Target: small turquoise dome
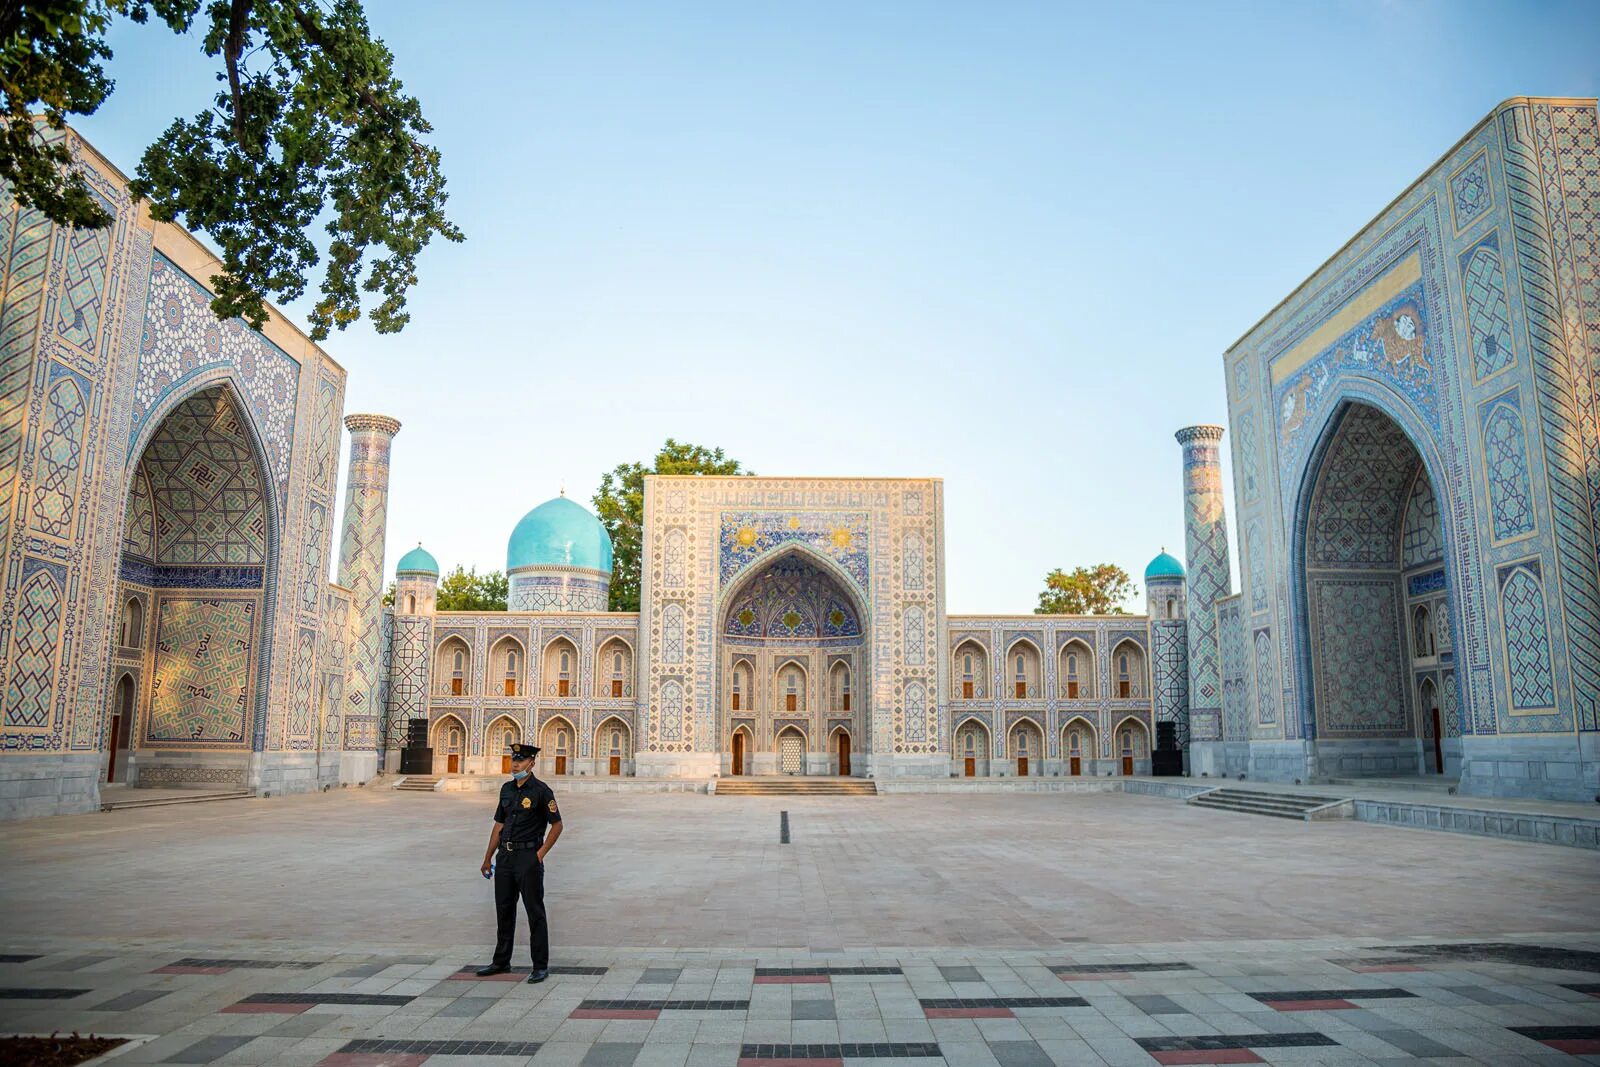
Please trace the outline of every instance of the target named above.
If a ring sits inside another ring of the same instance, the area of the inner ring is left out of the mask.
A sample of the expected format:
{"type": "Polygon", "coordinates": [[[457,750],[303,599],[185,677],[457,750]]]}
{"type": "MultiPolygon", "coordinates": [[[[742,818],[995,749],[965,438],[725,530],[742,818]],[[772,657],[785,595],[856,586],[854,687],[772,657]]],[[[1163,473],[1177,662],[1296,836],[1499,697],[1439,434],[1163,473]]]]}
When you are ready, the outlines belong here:
{"type": "Polygon", "coordinates": [[[507,571],[525,567],[562,567],[581,568],[612,573],[612,542],[603,525],[591,512],[563,495],[545,502],[526,514],[515,527],[508,543],[507,571]]]}
{"type": "Polygon", "coordinates": [[[425,573],[438,576],[440,572],[436,559],[419,545],[402,556],[396,565],[396,574],[411,573],[425,573]]]}
{"type": "Polygon", "coordinates": [[[1155,557],[1146,568],[1144,576],[1146,581],[1175,578],[1180,579],[1185,577],[1185,571],[1181,562],[1176,558],[1164,550],[1155,557]]]}

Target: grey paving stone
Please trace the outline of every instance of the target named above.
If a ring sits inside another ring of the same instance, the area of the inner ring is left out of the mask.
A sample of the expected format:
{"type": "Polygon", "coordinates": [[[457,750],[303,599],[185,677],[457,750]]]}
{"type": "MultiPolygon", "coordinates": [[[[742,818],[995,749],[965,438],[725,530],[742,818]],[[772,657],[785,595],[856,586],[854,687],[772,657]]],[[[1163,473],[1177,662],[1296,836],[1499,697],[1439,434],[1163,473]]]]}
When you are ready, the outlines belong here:
{"type": "Polygon", "coordinates": [[[946,982],[982,982],[984,979],[975,966],[967,965],[939,965],[938,969],[946,982]]]}
{"type": "Polygon", "coordinates": [[[461,1018],[472,1018],[480,1015],[489,1008],[499,1003],[497,999],[481,997],[467,997],[463,996],[450,1001],[441,1006],[434,1014],[438,1017],[461,1018]]]}
{"type": "Polygon", "coordinates": [[[580,1067],[633,1067],[642,1047],[642,1043],[629,1043],[601,1042],[593,1045],[580,1061],[580,1067]]]}
{"type": "Polygon", "coordinates": [[[1002,1040],[988,1042],[989,1048],[1000,1067],[1053,1067],[1053,1061],[1035,1041],[1002,1040]]]}
{"type": "Polygon", "coordinates": [[[640,984],[671,984],[677,981],[682,973],[682,968],[649,967],[644,970],[642,977],[638,980],[640,984]]]}
{"type": "Polygon", "coordinates": [[[211,1063],[221,1059],[228,1054],[254,1040],[256,1035],[213,1035],[201,1039],[167,1058],[162,1062],[196,1064],[211,1063]]]}
{"type": "Polygon", "coordinates": [[[795,1020],[833,1020],[837,1018],[834,999],[808,999],[794,999],[791,1010],[791,1018],[795,1020]]]}
{"type": "Polygon", "coordinates": [[[138,990],[127,992],[94,1006],[89,1010],[121,1012],[135,1009],[167,996],[170,991],[164,990],[138,990]]]}
{"type": "Polygon", "coordinates": [[[1165,995],[1155,994],[1125,994],[1126,999],[1146,1014],[1151,1015],[1166,1015],[1185,1014],[1186,1010],[1165,995]]]}

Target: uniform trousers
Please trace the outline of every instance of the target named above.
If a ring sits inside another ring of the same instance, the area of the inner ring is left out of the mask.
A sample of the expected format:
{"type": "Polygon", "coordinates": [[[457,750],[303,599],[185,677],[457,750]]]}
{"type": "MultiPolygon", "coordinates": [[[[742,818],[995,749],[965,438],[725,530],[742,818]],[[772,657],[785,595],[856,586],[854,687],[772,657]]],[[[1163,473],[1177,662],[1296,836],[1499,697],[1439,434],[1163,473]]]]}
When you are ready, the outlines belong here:
{"type": "Polygon", "coordinates": [[[510,851],[500,850],[496,868],[494,885],[497,920],[497,941],[493,959],[494,966],[509,966],[513,952],[516,922],[516,907],[519,896],[527,914],[530,930],[530,942],[533,970],[547,970],[549,959],[549,940],[543,889],[543,865],[532,848],[510,851]]]}

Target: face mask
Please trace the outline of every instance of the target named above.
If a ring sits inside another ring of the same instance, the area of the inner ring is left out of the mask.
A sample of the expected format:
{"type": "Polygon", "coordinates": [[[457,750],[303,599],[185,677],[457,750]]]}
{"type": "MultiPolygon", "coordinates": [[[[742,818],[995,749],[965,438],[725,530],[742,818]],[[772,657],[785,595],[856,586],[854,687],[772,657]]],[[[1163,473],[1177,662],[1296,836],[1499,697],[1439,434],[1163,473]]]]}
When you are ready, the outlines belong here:
{"type": "Polygon", "coordinates": [[[531,773],[527,770],[513,772],[513,778],[519,782],[525,778],[531,773]]]}

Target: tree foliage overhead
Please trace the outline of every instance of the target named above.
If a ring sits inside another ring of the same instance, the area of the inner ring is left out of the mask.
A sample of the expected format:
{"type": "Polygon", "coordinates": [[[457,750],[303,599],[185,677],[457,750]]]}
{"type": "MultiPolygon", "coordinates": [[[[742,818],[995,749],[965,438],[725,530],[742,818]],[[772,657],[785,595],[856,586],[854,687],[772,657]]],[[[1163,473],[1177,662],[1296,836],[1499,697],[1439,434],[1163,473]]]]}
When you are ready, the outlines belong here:
{"type": "Polygon", "coordinates": [[[721,448],[711,449],[668,438],[649,466],[638,462],[619,465],[602,476],[599,488],[592,500],[598,517],[612,539],[613,569],[610,586],[609,608],[613,611],[634,612],[640,610],[644,477],[648,474],[675,475],[751,475],[737,460],[729,459],[721,448]]]}
{"type": "Polygon", "coordinates": [[[1078,567],[1069,573],[1059,568],[1051,570],[1045,577],[1045,588],[1040,594],[1035,614],[1115,615],[1128,614],[1123,604],[1138,592],[1129,575],[1117,565],[1100,564],[1090,567],[1078,567]]]}
{"type": "Polygon", "coordinates": [[[455,569],[442,577],[438,585],[435,608],[439,611],[506,611],[508,604],[508,578],[503,572],[496,570],[479,575],[474,568],[469,570],[458,565],[455,569]]]}
{"type": "Polygon", "coordinates": [[[435,235],[459,242],[463,235],[442,211],[447,198],[439,151],[422,140],[431,130],[416,99],[404,93],[387,46],[371,35],[359,0],[57,0],[12,0],[0,6],[0,175],[18,202],[37,208],[57,224],[101,228],[112,221],[74,168],[64,138],[47,136],[44,129],[63,130],[68,115],[93,113],[114,88],[102,65],[112,54],[103,37],[115,16],[145,24],[152,14],[176,33],[187,33],[200,19],[204,53],[220,61],[219,88],[211,105],[191,119],[177,118],[145,152],[129,190],[150,202],[152,216],[206,232],[219,247],[224,272],[212,278],[214,312],[223,319],[240,316],[257,329],[265,323],[267,297],[290,302],[305,293],[308,273],[323,259],[309,231],[320,220],[327,235],[327,265],[310,321],[313,340],[360,319],[363,292],[378,295],[370,316],[378,333],[400,331],[408,321],[405,298],[416,279],[416,258],[435,235]]]}

